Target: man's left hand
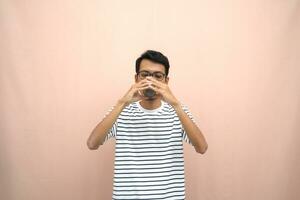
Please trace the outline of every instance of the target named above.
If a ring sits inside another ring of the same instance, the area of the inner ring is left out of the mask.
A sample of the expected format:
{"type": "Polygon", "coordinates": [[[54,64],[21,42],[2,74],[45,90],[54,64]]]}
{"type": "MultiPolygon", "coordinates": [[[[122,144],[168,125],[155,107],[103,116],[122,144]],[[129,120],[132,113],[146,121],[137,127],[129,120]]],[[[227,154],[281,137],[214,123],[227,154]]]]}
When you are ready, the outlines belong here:
{"type": "Polygon", "coordinates": [[[169,104],[173,106],[177,106],[179,103],[179,102],[175,97],[171,91],[168,85],[169,84],[167,84],[163,82],[158,81],[154,78],[149,76],[145,78],[150,82],[149,87],[150,88],[152,89],[162,96],[163,100],[169,103],[169,104]]]}

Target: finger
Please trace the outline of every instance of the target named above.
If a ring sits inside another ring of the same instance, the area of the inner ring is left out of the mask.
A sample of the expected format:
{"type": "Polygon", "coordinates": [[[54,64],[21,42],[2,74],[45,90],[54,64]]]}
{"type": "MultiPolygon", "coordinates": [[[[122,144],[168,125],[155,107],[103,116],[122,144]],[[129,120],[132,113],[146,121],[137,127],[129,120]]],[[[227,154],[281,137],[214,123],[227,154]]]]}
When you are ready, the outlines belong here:
{"type": "Polygon", "coordinates": [[[146,80],[149,80],[155,82],[159,84],[161,84],[163,83],[159,81],[152,77],[148,77],[150,76],[146,77],[146,80]]]}
{"type": "Polygon", "coordinates": [[[147,83],[151,81],[152,80],[147,79],[143,79],[143,80],[139,82],[146,82],[147,83]]]}
{"type": "Polygon", "coordinates": [[[150,82],[144,82],[144,83],[136,85],[136,87],[140,87],[147,86],[151,84],[150,82]]]}
{"type": "Polygon", "coordinates": [[[136,91],[144,90],[145,89],[149,88],[149,86],[147,84],[146,86],[138,87],[137,86],[136,91]]]}
{"type": "Polygon", "coordinates": [[[161,85],[158,84],[154,82],[151,82],[149,85],[159,89],[163,88],[161,86],[161,85]]]}
{"type": "Polygon", "coordinates": [[[133,100],[136,101],[143,99],[143,96],[139,93],[138,92],[134,94],[136,95],[133,96],[133,100]]]}
{"type": "Polygon", "coordinates": [[[158,81],[152,77],[146,77],[147,80],[151,81],[152,84],[159,88],[165,87],[164,86],[165,84],[159,81],[158,81]]]}
{"type": "Polygon", "coordinates": [[[162,94],[162,90],[158,88],[154,87],[151,85],[148,87],[152,89],[156,92],[162,94]]]}
{"type": "Polygon", "coordinates": [[[156,82],[154,82],[152,77],[146,77],[146,82],[149,84],[154,84],[156,82]]]}
{"type": "Polygon", "coordinates": [[[146,83],[149,81],[145,79],[143,80],[142,80],[136,84],[141,84],[146,83]]]}
{"type": "Polygon", "coordinates": [[[145,87],[136,88],[138,89],[134,92],[138,94],[138,96],[144,97],[144,95],[142,91],[148,88],[149,88],[149,86],[145,86],[145,87]]]}
{"type": "Polygon", "coordinates": [[[146,80],[142,80],[140,81],[135,83],[134,86],[137,86],[143,84],[147,82],[146,80]]]}
{"type": "Polygon", "coordinates": [[[150,84],[146,82],[143,83],[139,84],[138,83],[135,87],[135,88],[140,87],[148,86],[150,84]]]}

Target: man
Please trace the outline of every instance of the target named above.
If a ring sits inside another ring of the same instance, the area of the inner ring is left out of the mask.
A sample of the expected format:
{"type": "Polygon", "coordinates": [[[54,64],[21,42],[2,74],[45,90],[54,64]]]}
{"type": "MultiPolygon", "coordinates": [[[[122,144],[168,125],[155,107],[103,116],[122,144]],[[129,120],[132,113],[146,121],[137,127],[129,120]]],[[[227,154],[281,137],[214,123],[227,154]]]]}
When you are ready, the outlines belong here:
{"type": "Polygon", "coordinates": [[[118,200],[124,200],[128,199],[133,200],[141,199],[148,200],[180,200],[185,199],[184,163],[183,152],[183,140],[192,145],[198,153],[204,154],[208,147],[204,137],[194,121],[193,117],[186,106],[181,104],[171,91],[168,85],[169,62],[167,57],[161,53],[153,50],[148,50],[139,57],[136,61],[136,69],[135,82],[123,97],[119,99],[115,105],[108,111],[101,122],[95,127],[87,141],[88,149],[96,149],[110,138],[114,137],[116,142],[113,195],[113,199],[118,200]]]}

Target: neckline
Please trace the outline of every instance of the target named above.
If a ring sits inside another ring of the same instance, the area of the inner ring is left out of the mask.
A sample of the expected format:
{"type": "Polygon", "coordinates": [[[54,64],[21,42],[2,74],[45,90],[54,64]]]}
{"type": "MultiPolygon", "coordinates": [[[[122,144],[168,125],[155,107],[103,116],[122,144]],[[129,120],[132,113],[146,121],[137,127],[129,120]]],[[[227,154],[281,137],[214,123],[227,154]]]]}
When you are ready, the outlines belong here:
{"type": "Polygon", "coordinates": [[[144,112],[148,113],[152,113],[157,112],[162,109],[164,105],[164,101],[162,100],[161,99],[161,103],[160,107],[159,107],[155,109],[147,109],[143,107],[142,106],[140,103],[141,100],[139,100],[138,102],[137,100],[137,105],[141,111],[142,110],[144,112]]]}

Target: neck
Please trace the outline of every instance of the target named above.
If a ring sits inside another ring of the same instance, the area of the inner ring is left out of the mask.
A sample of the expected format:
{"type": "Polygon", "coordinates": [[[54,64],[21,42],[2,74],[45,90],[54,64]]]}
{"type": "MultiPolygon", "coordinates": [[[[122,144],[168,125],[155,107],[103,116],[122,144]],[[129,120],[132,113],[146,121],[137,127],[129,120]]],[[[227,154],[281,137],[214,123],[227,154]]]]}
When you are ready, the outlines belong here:
{"type": "Polygon", "coordinates": [[[153,100],[150,100],[144,99],[140,101],[140,105],[144,108],[150,110],[152,110],[160,107],[161,105],[161,98],[157,98],[153,100]]]}

